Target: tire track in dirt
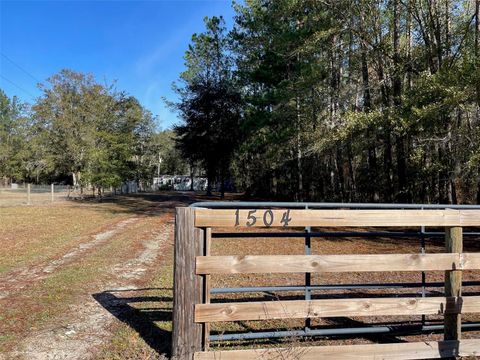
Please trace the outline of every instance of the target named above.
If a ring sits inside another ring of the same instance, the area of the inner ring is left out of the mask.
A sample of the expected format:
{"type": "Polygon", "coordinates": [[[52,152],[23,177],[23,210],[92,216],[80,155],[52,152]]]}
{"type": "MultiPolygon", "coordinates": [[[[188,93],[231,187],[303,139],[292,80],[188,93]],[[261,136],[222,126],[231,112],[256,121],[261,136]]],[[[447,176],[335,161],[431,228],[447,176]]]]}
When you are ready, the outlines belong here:
{"type": "Polygon", "coordinates": [[[5,298],[16,292],[21,290],[30,285],[46,278],[63,266],[67,265],[75,261],[79,258],[86,252],[106,242],[114,236],[119,233],[129,225],[132,225],[141,219],[138,217],[133,217],[120,221],[112,226],[107,230],[93,235],[93,239],[79,244],[71,250],[59,258],[50,261],[50,262],[15,270],[3,276],[0,276],[0,299],[5,298]]]}
{"type": "MultiPolygon", "coordinates": [[[[18,347],[5,358],[43,360],[72,359],[89,359],[94,357],[95,351],[112,335],[109,328],[116,318],[107,308],[115,307],[114,302],[119,300],[110,300],[112,304],[101,304],[93,298],[91,294],[86,294],[79,297],[78,302],[72,306],[67,315],[55,321],[55,327],[34,333],[25,339],[18,347]]],[[[173,224],[165,223],[155,233],[154,238],[142,242],[143,248],[136,256],[126,261],[114,265],[108,270],[112,277],[108,283],[102,285],[102,289],[92,289],[91,292],[105,291],[105,289],[113,289],[120,291],[137,290],[136,282],[141,279],[155,262],[161,254],[162,246],[168,244],[168,240],[173,237],[173,224]]]]}

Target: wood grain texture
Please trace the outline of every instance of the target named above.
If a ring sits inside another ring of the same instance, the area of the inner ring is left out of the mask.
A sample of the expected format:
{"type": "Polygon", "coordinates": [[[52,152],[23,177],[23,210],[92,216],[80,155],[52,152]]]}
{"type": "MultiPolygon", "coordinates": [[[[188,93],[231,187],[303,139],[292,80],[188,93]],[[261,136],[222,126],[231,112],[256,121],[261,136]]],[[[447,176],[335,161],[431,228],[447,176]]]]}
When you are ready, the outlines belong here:
{"type": "Polygon", "coordinates": [[[480,356],[480,340],[475,339],[459,341],[442,341],[438,342],[432,341],[409,343],[375,344],[357,345],[323,346],[296,347],[286,348],[256,349],[223,351],[199,352],[195,354],[195,360],[276,360],[280,359],[285,360],[316,360],[320,359],[345,360],[351,360],[358,359],[363,360],[386,359],[393,360],[416,359],[439,358],[462,356],[480,356]]]}
{"type": "Polygon", "coordinates": [[[460,298],[431,297],[421,298],[374,298],[336,299],[279,301],[259,302],[201,304],[195,306],[195,322],[216,322],[250,320],[287,319],[298,318],[314,318],[360,316],[387,316],[410,315],[429,315],[449,313],[480,313],[480,296],[471,296],[460,298]]]}
{"type": "MultiPolygon", "coordinates": [[[[459,270],[445,271],[445,296],[450,297],[456,297],[460,298],[462,293],[462,271],[459,270]]],[[[460,340],[461,336],[461,314],[445,314],[444,319],[444,340],[460,340]]],[[[445,228],[445,237],[446,251],[452,253],[461,253],[463,250],[463,232],[461,227],[445,228]]]]}
{"type": "Polygon", "coordinates": [[[478,253],[464,253],[460,254],[460,265],[459,269],[462,270],[476,270],[480,269],[480,252],[478,253]]]}
{"type": "MultiPolygon", "coordinates": [[[[440,210],[304,210],[294,209],[289,212],[290,220],[287,227],[300,227],[309,226],[330,227],[359,226],[363,227],[390,226],[441,226],[445,227],[462,226],[480,226],[480,210],[456,210],[452,209],[440,210]]],[[[195,212],[195,227],[236,227],[236,209],[206,209],[198,208],[195,212]]],[[[266,209],[239,209],[239,226],[245,226],[250,223],[252,227],[265,227],[264,218],[266,209]],[[247,219],[250,214],[251,220],[247,219]]],[[[286,210],[276,210],[271,210],[273,216],[272,227],[285,227],[281,221],[286,210]]]]}
{"type": "MultiPolygon", "coordinates": [[[[211,275],[204,275],[204,299],[203,303],[208,304],[210,303],[211,293],[210,295],[211,283],[211,275]]],[[[204,255],[209,257],[210,253],[212,237],[211,236],[212,232],[212,228],[206,228],[204,232],[205,239],[204,240],[204,255]]],[[[209,346],[210,327],[210,323],[204,323],[203,334],[203,346],[204,350],[208,350],[209,346]]]]}
{"type": "Polygon", "coordinates": [[[390,271],[426,271],[465,270],[480,269],[480,253],[467,253],[463,254],[453,253],[443,254],[380,254],[358,255],[257,255],[235,256],[200,256],[196,258],[196,274],[203,274],[288,273],[295,273],[310,272],[314,273],[329,272],[367,272],[390,271]]]}
{"type": "Polygon", "coordinates": [[[177,208],[175,220],[174,275],[173,323],[172,340],[172,354],[175,359],[184,360],[189,360],[193,359],[194,353],[202,350],[202,334],[203,330],[202,325],[194,322],[194,318],[195,304],[202,303],[203,299],[203,277],[195,274],[195,257],[204,253],[203,230],[194,227],[194,211],[190,208],[177,208]]]}

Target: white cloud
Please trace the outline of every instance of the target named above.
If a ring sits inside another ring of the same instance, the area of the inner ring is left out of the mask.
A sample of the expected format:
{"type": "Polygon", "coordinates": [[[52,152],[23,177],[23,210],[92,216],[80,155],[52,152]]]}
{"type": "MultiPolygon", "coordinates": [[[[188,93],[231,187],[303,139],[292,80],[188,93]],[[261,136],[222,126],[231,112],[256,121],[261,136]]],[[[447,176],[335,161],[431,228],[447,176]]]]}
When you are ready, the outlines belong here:
{"type": "Polygon", "coordinates": [[[137,73],[141,75],[147,75],[158,65],[164,60],[171,56],[176,52],[180,53],[185,50],[191,35],[190,26],[187,24],[180,30],[175,31],[174,35],[164,41],[156,48],[140,57],[136,62],[135,67],[137,73]]]}

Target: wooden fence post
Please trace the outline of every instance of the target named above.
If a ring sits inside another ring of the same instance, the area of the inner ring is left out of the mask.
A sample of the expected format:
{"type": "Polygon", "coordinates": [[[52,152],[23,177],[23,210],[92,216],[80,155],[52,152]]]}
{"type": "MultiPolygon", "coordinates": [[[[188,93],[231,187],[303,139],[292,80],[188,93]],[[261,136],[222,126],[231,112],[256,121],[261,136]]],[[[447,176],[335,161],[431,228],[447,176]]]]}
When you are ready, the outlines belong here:
{"type": "Polygon", "coordinates": [[[173,311],[172,352],[172,358],[182,360],[193,360],[194,352],[202,350],[203,330],[202,324],[194,322],[194,314],[195,304],[201,303],[204,297],[203,290],[204,290],[203,277],[195,274],[195,266],[196,256],[203,255],[204,251],[204,230],[194,227],[194,220],[195,208],[176,208],[175,231],[174,260],[174,288],[173,311]]]}
{"type": "MultiPolygon", "coordinates": [[[[461,301],[462,289],[462,270],[445,271],[445,297],[457,297],[459,302],[461,301]]],[[[463,253],[463,244],[462,227],[450,227],[445,229],[445,234],[446,252],[453,253],[463,253]]],[[[444,340],[461,340],[461,314],[445,314],[444,319],[444,340]]],[[[462,309],[460,305],[458,309],[462,309]]]]}
{"type": "MultiPolygon", "coordinates": [[[[211,246],[212,228],[205,228],[204,237],[205,235],[204,244],[204,251],[203,256],[210,256],[211,246]]],[[[203,289],[204,297],[203,302],[206,304],[210,303],[210,294],[211,282],[210,275],[204,275],[204,291],[203,289]]],[[[203,328],[203,349],[208,351],[209,345],[210,327],[210,323],[204,323],[203,328]]]]}
{"type": "Polygon", "coordinates": [[[31,205],[31,185],[29,182],[27,185],[27,205],[31,205]]]}
{"type": "Polygon", "coordinates": [[[53,204],[54,200],[54,185],[52,182],[51,187],[51,201],[53,204]]]}

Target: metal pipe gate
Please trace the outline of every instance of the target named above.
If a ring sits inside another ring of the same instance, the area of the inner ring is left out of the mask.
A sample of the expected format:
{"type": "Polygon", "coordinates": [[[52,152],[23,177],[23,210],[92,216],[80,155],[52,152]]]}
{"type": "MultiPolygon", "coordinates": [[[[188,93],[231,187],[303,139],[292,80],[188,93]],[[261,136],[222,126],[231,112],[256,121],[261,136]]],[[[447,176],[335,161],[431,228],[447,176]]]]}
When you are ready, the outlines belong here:
{"type": "MultiPolygon", "coordinates": [[[[306,319],[304,330],[278,331],[265,331],[221,334],[221,335],[209,335],[209,341],[245,340],[292,337],[335,336],[378,334],[393,334],[429,332],[443,331],[444,325],[428,324],[423,314],[420,325],[408,325],[404,326],[386,325],[324,329],[311,329],[310,319],[306,319]]],[[[425,240],[431,238],[444,238],[445,232],[439,231],[426,231],[425,226],[421,226],[419,231],[381,231],[357,232],[343,231],[339,232],[325,231],[318,231],[312,232],[311,227],[305,227],[304,231],[288,232],[236,232],[212,233],[211,238],[282,238],[291,237],[304,238],[304,255],[311,255],[311,239],[325,237],[344,238],[348,237],[365,238],[391,237],[398,238],[418,238],[420,242],[420,251],[423,255],[426,251],[425,240]]],[[[272,209],[276,208],[289,209],[434,209],[465,209],[480,210],[480,205],[444,205],[422,204],[386,204],[364,203],[308,203],[286,202],[236,202],[223,201],[219,202],[199,202],[191,204],[190,207],[197,208],[220,209],[260,209],[265,208],[272,209]]],[[[313,292],[317,291],[334,290],[417,288],[421,288],[421,296],[426,297],[426,288],[442,288],[445,282],[427,283],[424,271],[420,283],[367,283],[336,285],[312,285],[310,273],[305,273],[305,286],[272,286],[250,287],[210,288],[210,294],[249,293],[303,292],[306,300],[310,300],[313,292]]],[[[480,322],[462,324],[462,330],[473,330],[480,329],[480,322]]],[[[480,237],[480,231],[463,231],[463,237],[480,237]]],[[[462,286],[480,287],[480,281],[464,281],[462,286]]]]}

